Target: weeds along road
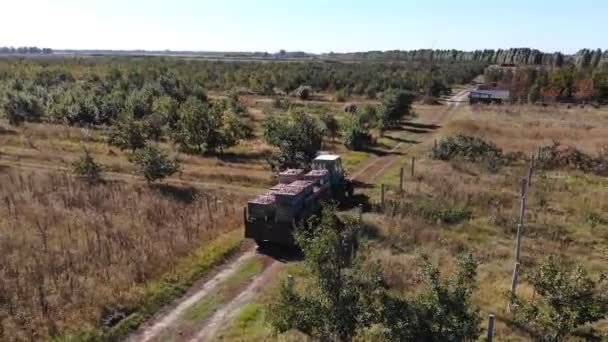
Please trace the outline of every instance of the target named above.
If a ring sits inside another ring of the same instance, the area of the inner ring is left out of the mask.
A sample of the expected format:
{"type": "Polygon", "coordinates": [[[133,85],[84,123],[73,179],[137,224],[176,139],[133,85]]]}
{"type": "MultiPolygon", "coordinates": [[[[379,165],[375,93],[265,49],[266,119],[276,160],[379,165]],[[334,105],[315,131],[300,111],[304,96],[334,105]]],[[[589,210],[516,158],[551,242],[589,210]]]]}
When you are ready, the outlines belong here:
{"type": "MultiPolygon", "coordinates": [[[[266,286],[286,265],[282,262],[278,261],[271,257],[258,252],[253,244],[249,244],[239,257],[223,266],[214,276],[202,284],[195,285],[189,294],[170,307],[162,311],[130,337],[128,341],[160,341],[164,340],[183,341],[204,341],[213,340],[218,331],[224,326],[231,321],[243,306],[254,299],[266,286]],[[263,266],[250,273],[246,265],[256,258],[263,266]],[[198,321],[192,322],[193,312],[198,312],[198,321]],[[247,273],[245,280],[239,278],[239,273],[247,273]],[[240,279],[237,285],[230,283],[232,279],[240,279]],[[204,308],[202,315],[197,308],[204,308]]],[[[377,157],[366,163],[355,172],[352,177],[356,181],[372,184],[394,164],[412,149],[414,145],[406,146],[401,142],[384,156],[377,157]]],[[[438,127],[446,121],[450,113],[465,100],[469,90],[465,89],[453,97],[447,106],[433,113],[430,117],[424,118],[425,122],[416,122],[413,124],[438,127]]],[[[427,142],[433,139],[434,132],[430,132],[419,142],[427,142]]]]}

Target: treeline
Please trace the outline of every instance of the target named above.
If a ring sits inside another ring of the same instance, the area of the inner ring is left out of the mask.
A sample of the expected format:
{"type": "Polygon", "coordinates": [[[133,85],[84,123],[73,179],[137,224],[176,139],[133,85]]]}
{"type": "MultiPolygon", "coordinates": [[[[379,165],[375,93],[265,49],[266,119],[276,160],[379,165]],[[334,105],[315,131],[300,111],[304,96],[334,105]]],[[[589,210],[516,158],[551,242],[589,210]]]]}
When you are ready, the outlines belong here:
{"type": "Polygon", "coordinates": [[[49,48],[27,47],[0,47],[0,54],[52,54],[53,50],[49,48]]]}
{"type": "Polygon", "coordinates": [[[571,65],[558,68],[523,67],[517,68],[488,68],[485,73],[486,79],[491,82],[496,82],[501,88],[510,90],[513,102],[519,103],[572,102],[581,103],[592,102],[603,103],[608,102],[608,64],[598,64],[597,68],[590,63],[579,66],[571,65]]]}
{"type": "Polygon", "coordinates": [[[413,61],[427,61],[431,60],[439,62],[455,62],[470,61],[492,64],[521,64],[561,66],[565,60],[565,56],[561,53],[545,53],[535,49],[525,48],[513,48],[505,50],[501,49],[496,50],[490,49],[470,51],[453,50],[439,50],[425,49],[405,51],[398,50],[386,51],[377,51],[361,52],[342,54],[332,54],[331,57],[359,60],[413,61]]]}
{"type": "MultiPolygon", "coordinates": [[[[204,89],[243,92],[265,95],[280,95],[289,94],[303,85],[309,86],[316,91],[332,91],[342,90],[351,94],[372,96],[390,89],[399,89],[422,93],[429,83],[428,67],[415,63],[403,65],[302,62],[219,62],[158,58],[63,58],[39,60],[35,59],[5,59],[0,61],[0,104],[4,114],[21,121],[41,121],[64,122],[74,125],[94,125],[111,124],[125,114],[142,121],[155,113],[163,117],[166,124],[176,126],[180,109],[191,98],[207,103],[204,89]]],[[[467,82],[483,71],[484,65],[476,63],[446,63],[437,65],[433,74],[433,89],[444,90],[452,84],[467,82]]]]}
{"type": "Polygon", "coordinates": [[[364,60],[397,61],[403,61],[408,62],[417,61],[458,62],[466,61],[471,62],[479,62],[489,64],[504,64],[549,66],[558,67],[571,64],[580,67],[591,67],[596,68],[599,66],[608,64],[608,51],[583,49],[578,52],[574,55],[566,55],[560,52],[550,53],[546,53],[536,49],[524,48],[512,48],[510,49],[500,49],[496,50],[490,49],[470,51],[452,50],[437,50],[425,49],[406,51],[397,50],[387,51],[374,51],[339,54],[328,54],[327,57],[335,59],[364,60]]]}

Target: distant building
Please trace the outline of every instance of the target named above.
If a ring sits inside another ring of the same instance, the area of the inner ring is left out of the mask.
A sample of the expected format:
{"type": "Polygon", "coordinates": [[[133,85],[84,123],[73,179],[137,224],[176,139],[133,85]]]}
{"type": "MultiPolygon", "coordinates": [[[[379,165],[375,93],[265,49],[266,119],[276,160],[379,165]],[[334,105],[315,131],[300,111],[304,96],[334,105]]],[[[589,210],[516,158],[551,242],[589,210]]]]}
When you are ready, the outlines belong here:
{"type": "Polygon", "coordinates": [[[491,104],[501,104],[510,101],[510,91],[506,90],[486,89],[481,89],[479,87],[469,92],[469,100],[470,104],[480,103],[491,104]]]}

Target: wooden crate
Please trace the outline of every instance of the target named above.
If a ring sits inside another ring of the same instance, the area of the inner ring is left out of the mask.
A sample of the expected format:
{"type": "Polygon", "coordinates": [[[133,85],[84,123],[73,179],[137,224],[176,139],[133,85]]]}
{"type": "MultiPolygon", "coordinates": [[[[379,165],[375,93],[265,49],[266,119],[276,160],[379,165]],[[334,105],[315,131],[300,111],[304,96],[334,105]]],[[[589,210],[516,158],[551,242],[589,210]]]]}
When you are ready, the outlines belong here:
{"type": "Polygon", "coordinates": [[[304,174],[304,170],[302,169],[289,169],[279,173],[279,183],[282,184],[289,184],[295,181],[303,179],[304,174]]]}
{"type": "Polygon", "coordinates": [[[329,182],[330,175],[328,170],[313,170],[303,176],[303,179],[308,181],[312,181],[316,184],[317,184],[321,185],[329,182]]]}
{"type": "Polygon", "coordinates": [[[276,203],[276,199],[272,191],[267,193],[261,194],[254,198],[248,201],[248,212],[250,217],[259,218],[272,217],[275,215],[276,203]]]}

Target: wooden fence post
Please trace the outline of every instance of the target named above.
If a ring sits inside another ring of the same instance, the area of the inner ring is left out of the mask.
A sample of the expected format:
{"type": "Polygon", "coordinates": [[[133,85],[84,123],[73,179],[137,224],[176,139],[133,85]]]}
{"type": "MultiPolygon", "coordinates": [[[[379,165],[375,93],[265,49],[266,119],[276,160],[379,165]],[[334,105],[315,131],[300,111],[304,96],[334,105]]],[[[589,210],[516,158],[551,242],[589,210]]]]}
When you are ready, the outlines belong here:
{"type": "Polygon", "coordinates": [[[529,189],[532,185],[532,180],[534,167],[535,159],[533,154],[531,160],[528,171],[527,185],[529,189]]]}
{"type": "Polygon", "coordinates": [[[412,157],[411,168],[411,176],[413,179],[415,172],[415,164],[416,158],[414,157],[412,157]]]}
{"type": "Polygon", "coordinates": [[[362,222],[363,208],[363,204],[359,204],[358,209],[359,221],[360,225],[362,222]]]}
{"type": "Polygon", "coordinates": [[[520,264],[521,263],[517,262],[514,264],[514,268],[512,276],[511,291],[511,299],[510,304],[513,304],[516,295],[516,291],[518,283],[518,277],[520,268],[520,264]]]}
{"type": "Polygon", "coordinates": [[[494,314],[490,314],[488,318],[487,340],[488,342],[492,342],[494,334],[495,315],[494,314]]]}
{"type": "Polygon", "coordinates": [[[404,173],[404,169],[402,166],[400,169],[400,177],[399,186],[400,192],[402,192],[404,191],[403,187],[404,173]]]}
{"type": "Polygon", "coordinates": [[[520,261],[521,240],[523,234],[526,199],[527,181],[526,179],[522,179],[521,186],[521,202],[520,209],[519,220],[517,228],[516,247],[516,256],[515,260],[518,264],[520,261]]]}

